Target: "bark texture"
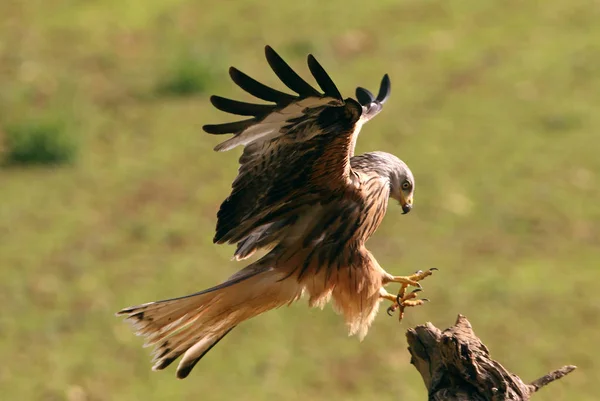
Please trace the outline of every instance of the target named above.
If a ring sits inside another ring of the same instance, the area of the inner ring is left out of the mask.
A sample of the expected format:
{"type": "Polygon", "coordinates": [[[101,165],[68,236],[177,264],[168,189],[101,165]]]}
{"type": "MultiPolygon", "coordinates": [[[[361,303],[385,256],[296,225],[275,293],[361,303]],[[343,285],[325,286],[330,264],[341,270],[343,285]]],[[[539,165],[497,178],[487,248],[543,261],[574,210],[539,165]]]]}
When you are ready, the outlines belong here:
{"type": "Polygon", "coordinates": [[[406,334],[411,355],[411,362],[420,373],[428,390],[428,401],[526,401],[541,388],[573,371],[577,367],[570,365],[563,367],[527,384],[516,375],[507,371],[500,363],[490,358],[489,350],[477,336],[466,317],[459,315],[455,325],[443,331],[429,323],[408,330],[406,334]]]}

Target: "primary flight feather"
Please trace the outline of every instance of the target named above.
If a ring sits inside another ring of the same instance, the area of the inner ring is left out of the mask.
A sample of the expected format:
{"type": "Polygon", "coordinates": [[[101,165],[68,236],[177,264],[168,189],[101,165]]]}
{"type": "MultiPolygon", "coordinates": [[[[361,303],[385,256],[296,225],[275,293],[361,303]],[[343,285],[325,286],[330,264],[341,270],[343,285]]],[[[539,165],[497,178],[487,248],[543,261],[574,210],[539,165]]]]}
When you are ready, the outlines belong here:
{"type": "Polygon", "coordinates": [[[357,99],[343,99],[333,81],[313,56],[308,55],[308,66],[323,94],[301,78],[270,46],[265,48],[267,62],[278,77],[295,95],[289,94],[266,86],[233,67],[229,71],[233,82],[253,96],[273,104],[253,104],[212,95],[211,102],[219,110],[236,115],[250,117],[239,121],[203,126],[208,134],[234,134],[230,138],[217,145],[215,150],[223,152],[243,145],[238,175],[233,182],[231,193],[220,207],[214,242],[236,244],[235,259],[244,260],[262,248],[267,253],[219,285],[192,295],[126,308],[117,313],[133,323],[139,335],[146,337],[146,345],[154,346],[154,370],[162,370],[183,354],[177,370],[177,377],[185,378],[201,358],[239,323],[272,309],[291,303],[306,293],[310,306],[322,306],[332,298],[335,309],[343,315],[350,333],[364,337],[377,312],[380,301],[386,299],[393,303],[388,312],[400,308],[401,317],[405,307],[421,304],[422,300],[415,300],[415,292],[406,294],[407,285],[418,286],[418,281],[429,275],[431,271],[421,272],[405,277],[391,275],[384,270],[364,245],[379,226],[386,212],[389,198],[397,200],[406,214],[411,210],[415,185],[413,174],[405,163],[389,153],[374,152],[354,156],[355,142],[362,125],[380,112],[390,93],[391,85],[387,74],[383,77],[377,97],[364,88],[356,88],[357,99]],[[382,288],[390,282],[402,283],[400,295],[391,295],[382,288]]]}

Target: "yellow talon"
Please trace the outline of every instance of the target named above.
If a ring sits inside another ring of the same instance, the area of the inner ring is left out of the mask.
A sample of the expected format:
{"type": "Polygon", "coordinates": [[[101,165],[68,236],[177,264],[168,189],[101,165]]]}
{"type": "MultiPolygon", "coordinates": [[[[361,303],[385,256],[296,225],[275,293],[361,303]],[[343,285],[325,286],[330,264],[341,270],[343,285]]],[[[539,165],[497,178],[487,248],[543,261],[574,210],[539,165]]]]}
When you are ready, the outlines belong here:
{"type": "Polygon", "coordinates": [[[430,300],[426,299],[416,299],[418,292],[422,291],[421,285],[417,282],[433,274],[434,271],[438,270],[436,267],[425,271],[419,271],[412,275],[408,276],[395,276],[389,281],[401,283],[401,286],[397,295],[395,296],[382,289],[380,295],[384,299],[391,301],[392,305],[387,310],[388,315],[392,315],[395,311],[399,309],[399,321],[403,320],[405,308],[419,306],[430,300]],[[409,285],[418,287],[416,289],[407,294],[406,290],[409,285]]]}

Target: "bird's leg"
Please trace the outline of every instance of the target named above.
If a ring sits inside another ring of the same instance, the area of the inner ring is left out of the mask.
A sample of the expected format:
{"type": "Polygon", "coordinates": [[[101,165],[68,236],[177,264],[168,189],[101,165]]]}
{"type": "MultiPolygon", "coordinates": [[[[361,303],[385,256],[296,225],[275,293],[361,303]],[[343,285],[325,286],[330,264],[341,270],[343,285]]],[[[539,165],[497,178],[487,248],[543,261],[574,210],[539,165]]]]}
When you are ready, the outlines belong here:
{"type": "Polygon", "coordinates": [[[400,322],[404,316],[404,309],[407,307],[412,307],[421,305],[429,299],[414,299],[417,297],[417,293],[421,291],[421,286],[418,282],[433,274],[434,271],[438,270],[436,267],[425,271],[418,271],[412,275],[408,276],[391,276],[388,282],[395,282],[402,283],[397,296],[388,293],[384,290],[385,294],[382,294],[382,298],[392,301],[393,303],[387,310],[388,315],[390,315],[398,309],[400,309],[399,316],[400,322]],[[408,294],[407,295],[406,290],[409,285],[419,287],[408,294]]]}
{"type": "Polygon", "coordinates": [[[401,283],[403,287],[407,287],[409,285],[414,286],[419,288],[422,286],[418,282],[429,276],[433,274],[434,271],[439,270],[436,268],[432,268],[425,271],[420,270],[413,274],[409,276],[393,276],[389,277],[387,282],[392,282],[401,283]]]}

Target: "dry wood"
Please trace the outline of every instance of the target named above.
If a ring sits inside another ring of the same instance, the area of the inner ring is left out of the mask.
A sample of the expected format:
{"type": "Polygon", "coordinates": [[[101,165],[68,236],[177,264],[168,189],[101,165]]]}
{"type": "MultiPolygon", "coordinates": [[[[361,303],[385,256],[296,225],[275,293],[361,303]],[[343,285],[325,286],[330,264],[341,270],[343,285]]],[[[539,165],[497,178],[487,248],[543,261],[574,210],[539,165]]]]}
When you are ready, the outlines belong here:
{"type": "Polygon", "coordinates": [[[429,323],[407,330],[407,336],[412,363],[420,373],[428,390],[430,401],[524,401],[529,400],[532,394],[553,381],[561,378],[574,370],[575,366],[565,366],[538,379],[529,384],[524,383],[518,376],[507,371],[500,363],[491,359],[487,348],[476,335],[466,317],[459,315],[455,325],[443,331],[429,323]]]}

